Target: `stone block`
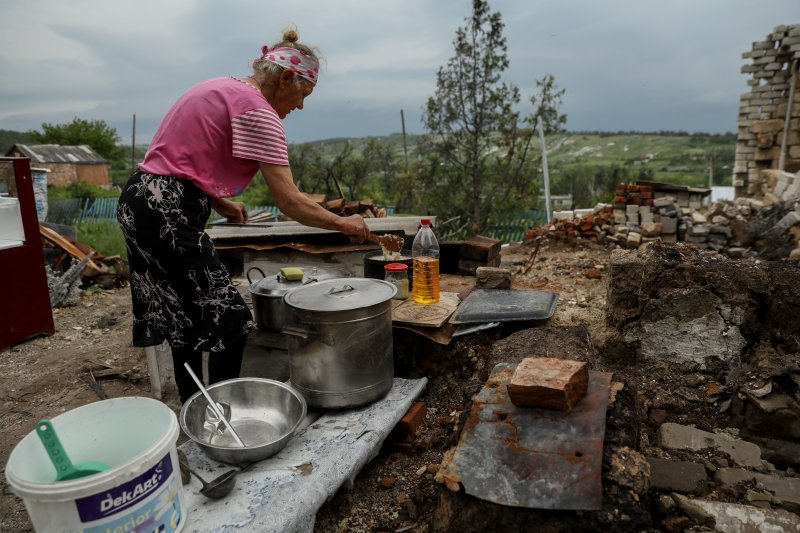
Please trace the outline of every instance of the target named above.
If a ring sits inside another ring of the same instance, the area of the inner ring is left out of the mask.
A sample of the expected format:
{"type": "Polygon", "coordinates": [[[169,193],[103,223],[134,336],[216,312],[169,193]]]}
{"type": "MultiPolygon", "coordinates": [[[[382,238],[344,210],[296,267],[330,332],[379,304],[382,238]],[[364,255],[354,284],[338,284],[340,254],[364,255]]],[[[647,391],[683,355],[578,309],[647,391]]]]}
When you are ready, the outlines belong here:
{"type": "Polygon", "coordinates": [[[628,248],[637,248],[641,243],[641,234],[637,232],[629,232],[626,240],[626,244],[628,248]]]}
{"type": "Polygon", "coordinates": [[[477,268],[482,267],[499,267],[501,262],[501,258],[499,255],[494,258],[486,262],[467,259],[460,259],[458,263],[458,269],[460,273],[475,275],[477,268]]]}
{"type": "Polygon", "coordinates": [[[751,127],[751,131],[756,134],[761,133],[776,133],[783,129],[784,121],[779,119],[773,119],[771,120],[764,120],[754,121],[751,127]]]}
{"type": "Polygon", "coordinates": [[[506,269],[490,267],[478,267],[476,270],[476,288],[491,289],[511,289],[511,272],[506,269]]]}
{"type": "MultiPolygon", "coordinates": [[[[654,200],[654,207],[663,207],[668,206],[674,204],[676,200],[674,196],[670,195],[666,195],[662,196],[657,196],[654,200]]],[[[658,194],[660,193],[655,193],[658,194]]]]}
{"type": "Polygon", "coordinates": [[[588,386],[588,370],[586,363],[582,362],[552,358],[525,358],[518,365],[507,385],[508,393],[512,403],[520,407],[536,407],[569,412],[577,402],[585,396],[588,386]]]}
{"type": "Polygon", "coordinates": [[[487,262],[500,255],[501,241],[497,239],[481,236],[475,236],[463,241],[460,250],[461,258],[487,262]]]}
{"type": "Polygon", "coordinates": [[[796,505],[800,505],[800,478],[790,478],[750,471],[739,468],[721,468],[715,474],[715,478],[717,482],[732,490],[736,484],[754,479],[781,500],[796,505]]]}
{"type": "Polygon", "coordinates": [[[659,446],[666,449],[677,449],[697,451],[710,448],[717,449],[728,454],[735,463],[742,466],[757,467],[762,467],[761,451],[758,446],[749,442],[724,434],[711,433],[688,426],[672,423],[665,423],[660,426],[657,433],[657,441],[659,446]]]}
{"type": "Polygon", "coordinates": [[[660,222],[654,223],[643,224],[642,229],[642,237],[657,237],[661,235],[662,231],[662,225],[660,222]]]}
{"type": "Polygon", "coordinates": [[[674,217],[661,217],[660,221],[661,225],[661,230],[662,234],[676,234],[677,230],[678,219],[674,217]]]}
{"type": "Polygon", "coordinates": [[[694,462],[655,458],[648,458],[651,472],[650,484],[652,488],[656,489],[690,493],[698,494],[702,492],[707,481],[706,469],[702,464],[694,462]]]}

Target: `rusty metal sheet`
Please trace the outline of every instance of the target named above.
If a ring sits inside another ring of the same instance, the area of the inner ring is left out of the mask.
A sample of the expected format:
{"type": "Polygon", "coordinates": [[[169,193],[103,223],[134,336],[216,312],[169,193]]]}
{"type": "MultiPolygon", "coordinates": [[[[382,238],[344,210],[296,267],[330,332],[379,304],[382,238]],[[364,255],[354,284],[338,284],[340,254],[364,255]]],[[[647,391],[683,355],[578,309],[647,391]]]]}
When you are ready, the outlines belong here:
{"type": "Polygon", "coordinates": [[[441,478],[450,485],[459,481],[468,494],[494,503],[516,507],[571,510],[598,510],[602,503],[601,468],[606,413],[611,377],[610,373],[589,371],[588,393],[570,413],[536,408],[520,408],[511,403],[506,390],[506,385],[517,366],[501,363],[496,366],[481,392],[474,398],[472,408],[454,454],[443,464],[441,478]]]}

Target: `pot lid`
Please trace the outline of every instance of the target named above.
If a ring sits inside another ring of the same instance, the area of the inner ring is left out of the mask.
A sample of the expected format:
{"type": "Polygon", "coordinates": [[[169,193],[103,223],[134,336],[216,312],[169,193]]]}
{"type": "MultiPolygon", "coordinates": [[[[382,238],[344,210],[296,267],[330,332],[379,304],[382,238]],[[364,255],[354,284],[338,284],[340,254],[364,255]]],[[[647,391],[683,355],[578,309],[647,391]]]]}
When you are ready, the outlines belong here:
{"type": "MultiPolygon", "coordinates": [[[[255,295],[264,296],[281,297],[293,289],[324,280],[343,278],[349,278],[353,275],[347,269],[334,267],[302,266],[303,276],[302,280],[288,280],[281,275],[280,272],[268,275],[252,283],[249,288],[250,292],[255,295]]],[[[259,272],[262,271],[257,267],[252,267],[248,272],[248,280],[251,271],[255,270],[259,272]]]]}
{"type": "Polygon", "coordinates": [[[373,306],[390,300],[397,292],[396,286],[385,281],[369,278],[352,278],[348,279],[336,279],[322,281],[293,290],[284,297],[284,303],[296,309],[302,310],[323,312],[353,310],[373,306]]]}

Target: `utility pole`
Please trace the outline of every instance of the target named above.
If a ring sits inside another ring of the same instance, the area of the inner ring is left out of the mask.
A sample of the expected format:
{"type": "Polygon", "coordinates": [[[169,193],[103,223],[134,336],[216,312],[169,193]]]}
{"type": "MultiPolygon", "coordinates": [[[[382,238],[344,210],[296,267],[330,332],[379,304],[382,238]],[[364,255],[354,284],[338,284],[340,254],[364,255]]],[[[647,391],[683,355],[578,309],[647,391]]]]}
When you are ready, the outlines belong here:
{"type": "Polygon", "coordinates": [[[542,120],[540,119],[537,124],[541,146],[542,156],[542,161],[544,181],[545,191],[546,212],[547,222],[551,223],[551,203],[550,192],[549,175],[547,159],[547,155],[542,120]]]}
{"type": "Polygon", "coordinates": [[[407,173],[409,168],[408,163],[408,153],[407,148],[406,133],[403,108],[400,111],[403,142],[404,153],[405,161],[405,169],[407,173]]]}
{"type": "Polygon", "coordinates": [[[714,155],[713,150],[710,155],[709,168],[708,188],[711,189],[713,188],[713,173],[714,159],[714,155]]]}
{"type": "Polygon", "coordinates": [[[135,169],[135,145],[136,123],[136,116],[134,112],[133,116],[132,129],[131,157],[131,171],[133,172],[135,169]]]}

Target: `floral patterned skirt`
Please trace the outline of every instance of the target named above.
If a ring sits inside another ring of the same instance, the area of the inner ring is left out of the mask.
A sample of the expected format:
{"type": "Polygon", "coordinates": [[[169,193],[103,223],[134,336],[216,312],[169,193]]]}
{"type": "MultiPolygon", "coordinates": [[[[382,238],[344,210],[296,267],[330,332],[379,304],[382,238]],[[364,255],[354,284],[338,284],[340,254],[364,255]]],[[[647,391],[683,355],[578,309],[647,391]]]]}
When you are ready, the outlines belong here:
{"type": "Polygon", "coordinates": [[[209,237],[205,232],[205,226],[210,214],[210,198],[189,180],[175,177],[155,175],[137,171],[128,182],[119,199],[117,215],[127,245],[134,319],[133,328],[133,346],[145,347],[160,344],[166,340],[173,347],[184,347],[199,351],[219,352],[255,328],[251,313],[238,291],[232,284],[227,270],[221,262],[209,237]]]}

